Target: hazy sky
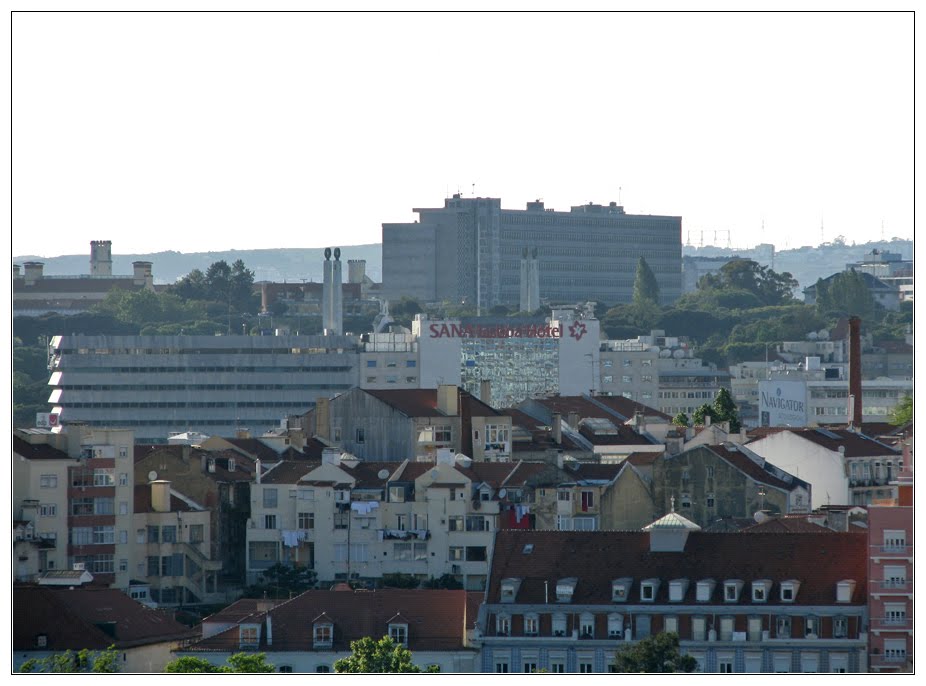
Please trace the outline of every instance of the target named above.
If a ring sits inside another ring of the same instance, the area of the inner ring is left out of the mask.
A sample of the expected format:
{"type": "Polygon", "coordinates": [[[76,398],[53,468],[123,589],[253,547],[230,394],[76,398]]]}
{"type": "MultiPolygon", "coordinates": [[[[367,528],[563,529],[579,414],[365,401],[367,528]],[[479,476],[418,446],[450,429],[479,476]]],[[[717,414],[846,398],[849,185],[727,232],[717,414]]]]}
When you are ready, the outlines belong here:
{"type": "Polygon", "coordinates": [[[448,193],[500,197],[504,208],[521,208],[537,197],[559,211],[581,203],[621,201],[629,213],[682,215],[682,242],[744,247],[771,241],[783,250],[844,236],[848,242],[914,235],[914,14],[726,14],[17,14],[12,18],[12,255],[88,254],[91,239],[112,239],[114,254],[342,245],[380,242],[382,222],[414,221],[413,207],[439,207],[448,193]]]}

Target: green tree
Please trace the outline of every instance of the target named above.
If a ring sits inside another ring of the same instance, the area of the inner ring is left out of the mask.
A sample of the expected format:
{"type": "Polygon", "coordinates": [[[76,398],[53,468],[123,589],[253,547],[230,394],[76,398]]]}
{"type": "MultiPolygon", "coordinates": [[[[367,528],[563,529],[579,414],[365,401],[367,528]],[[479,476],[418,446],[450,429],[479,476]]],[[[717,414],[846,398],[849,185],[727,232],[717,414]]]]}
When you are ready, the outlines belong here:
{"type": "Polygon", "coordinates": [[[711,404],[705,403],[696,409],[692,416],[692,423],[695,425],[705,425],[705,416],[710,416],[712,421],[714,420],[715,410],[711,404]]]}
{"type": "Polygon", "coordinates": [[[911,394],[905,394],[904,396],[891,411],[890,418],[891,424],[898,426],[903,426],[913,421],[913,399],[911,394]]]}
{"type": "Polygon", "coordinates": [[[68,650],[63,653],[55,654],[42,658],[33,658],[23,663],[20,668],[20,673],[75,673],[79,672],[100,673],[115,673],[119,671],[119,654],[114,645],[103,651],[94,651],[86,649],[75,652],[68,650]]]}
{"type": "Polygon", "coordinates": [[[730,393],[726,388],[721,388],[716,396],[712,405],[714,412],[712,415],[712,420],[729,422],[729,433],[735,433],[740,431],[741,425],[737,406],[730,393]]]}
{"type": "Polygon", "coordinates": [[[382,585],[385,587],[409,589],[419,588],[420,583],[419,579],[414,574],[394,573],[384,573],[381,578],[382,585]]]}
{"type": "Polygon", "coordinates": [[[679,638],[677,633],[659,633],[642,639],[634,645],[623,647],[615,652],[615,671],[619,673],[671,673],[680,672],[689,673],[695,671],[697,664],[696,660],[690,655],[681,655],[679,648],[679,638]]]}
{"type": "Polygon", "coordinates": [[[676,426],[683,427],[688,427],[690,424],[690,420],[687,415],[683,412],[679,412],[672,420],[672,424],[676,426]]]}
{"type": "Polygon", "coordinates": [[[164,672],[169,673],[275,673],[275,665],[267,661],[265,653],[240,652],[229,656],[226,665],[216,665],[203,658],[188,656],[178,658],[166,664],[164,672]]]}
{"type": "MultiPolygon", "coordinates": [[[[422,670],[412,662],[412,652],[400,644],[395,644],[390,637],[386,636],[377,641],[370,637],[366,637],[350,643],[351,656],[337,660],[334,664],[335,673],[420,673],[422,670]]],[[[431,665],[424,671],[431,672],[439,671],[436,665],[431,665]]]]}
{"type": "Polygon", "coordinates": [[[643,256],[641,256],[638,261],[633,289],[632,301],[636,306],[653,305],[658,305],[660,292],[658,283],[654,274],[643,256]]]}
{"type": "Polygon", "coordinates": [[[816,286],[816,305],[819,312],[828,316],[841,315],[857,316],[866,321],[876,319],[882,306],[877,304],[862,275],[853,269],[835,274],[827,280],[818,279],[816,286]]]}
{"type": "Polygon", "coordinates": [[[763,305],[778,305],[785,304],[793,300],[793,292],[799,284],[789,272],[778,273],[766,266],[762,266],[753,260],[741,258],[734,258],[727,263],[715,274],[706,274],[698,283],[699,290],[738,290],[750,293],[763,305]]]}

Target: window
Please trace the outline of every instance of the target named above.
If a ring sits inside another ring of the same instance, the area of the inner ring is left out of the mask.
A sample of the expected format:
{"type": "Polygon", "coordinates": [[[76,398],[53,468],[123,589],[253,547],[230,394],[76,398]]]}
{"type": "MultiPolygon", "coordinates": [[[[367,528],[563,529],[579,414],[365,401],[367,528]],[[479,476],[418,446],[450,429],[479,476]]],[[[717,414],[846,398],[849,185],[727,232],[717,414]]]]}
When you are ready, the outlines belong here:
{"type": "Polygon", "coordinates": [[[361,444],[365,442],[365,432],[364,428],[357,427],[355,433],[356,439],[356,443],[361,444]]]}
{"type": "Polygon", "coordinates": [[[157,543],[159,540],[159,527],[150,525],[147,528],[147,539],[149,543],[157,543]]]}
{"type": "Polygon", "coordinates": [[[707,494],[706,497],[706,507],[712,510],[715,506],[715,498],[713,494],[707,494]]]}
{"type": "Polygon", "coordinates": [[[906,622],[906,605],[902,603],[885,603],[884,608],[884,620],[886,624],[893,625],[904,625],[906,622]]]}
{"type": "Polygon", "coordinates": [[[565,673],[565,658],[554,658],[550,657],[550,662],[549,673],[565,673]]]}
{"type": "Polygon", "coordinates": [[[449,547],[449,561],[462,561],[464,558],[464,547],[453,547],[449,547]]]}
{"type": "Polygon", "coordinates": [[[470,546],[466,548],[466,561],[476,561],[485,562],[487,559],[486,546],[470,546]]]}
{"type": "Polygon", "coordinates": [[[587,511],[594,508],[594,491],[587,491],[583,490],[581,493],[581,503],[582,511],[587,511]]]}
{"type": "Polygon", "coordinates": [[[417,365],[417,361],[415,360],[406,360],[406,367],[409,368],[415,368],[417,365]]]}
{"type": "Polygon", "coordinates": [[[377,367],[377,361],[375,360],[367,360],[366,363],[367,368],[373,368],[377,367]]]}
{"type": "Polygon", "coordinates": [[[805,629],[804,634],[805,638],[817,638],[819,634],[819,618],[814,616],[807,616],[805,619],[805,629]]]}
{"type": "Polygon", "coordinates": [[[593,673],[593,664],[591,658],[586,656],[578,658],[580,661],[578,665],[579,667],[579,673],[593,673]]]}
{"type": "Polygon", "coordinates": [[[40,476],[40,488],[57,488],[57,475],[53,474],[46,474],[40,476]]]}
{"type": "Polygon", "coordinates": [[[293,669],[291,665],[280,665],[278,669],[279,673],[292,673],[293,669]]]}
{"type": "Polygon", "coordinates": [[[126,501],[120,501],[119,506],[119,514],[122,515],[127,515],[128,513],[128,502],[126,501]]]}
{"type": "Polygon", "coordinates": [[[349,525],[349,512],[335,512],[333,516],[333,521],[334,529],[339,530],[347,529],[349,525]]]}
{"type": "Polygon", "coordinates": [[[583,613],[580,618],[580,638],[594,638],[594,616],[589,613],[583,613]]]}
{"type": "Polygon", "coordinates": [[[563,637],[566,635],[567,620],[565,614],[558,613],[553,615],[552,620],[552,630],[554,636],[563,637]]]}
{"type": "Polygon", "coordinates": [[[115,532],[113,526],[93,526],[92,540],[93,544],[113,544],[115,532]]]}
{"type": "Polygon", "coordinates": [[[664,616],[663,621],[663,631],[667,633],[679,633],[679,622],[677,616],[664,616]]]}
{"type": "Polygon", "coordinates": [[[495,657],[495,673],[509,673],[509,657],[506,655],[499,655],[495,657]]]}
{"type": "Polygon", "coordinates": [[[333,427],[333,441],[337,443],[341,442],[341,428],[339,427],[333,427]]]}
{"type": "Polygon", "coordinates": [[[506,636],[510,634],[510,617],[506,615],[501,614],[496,616],[496,634],[500,636],[506,636]]]}
{"type": "Polygon", "coordinates": [[[727,602],[734,602],[738,601],[741,582],[728,582],[724,584],[724,600],[727,602]]]}
{"type": "Polygon", "coordinates": [[[466,515],[466,531],[488,531],[489,527],[486,518],[480,515],[466,515]]]}
{"type": "Polygon", "coordinates": [[[81,545],[89,545],[92,541],[92,527],[73,527],[70,536],[72,545],[78,546],[81,545]]]}
{"type": "Polygon", "coordinates": [[[57,509],[55,504],[41,504],[39,507],[39,517],[56,517],[57,513],[57,509]]]}
{"type": "Polygon", "coordinates": [[[593,531],[597,530],[597,517],[591,516],[582,517],[581,515],[576,517],[572,518],[572,530],[579,531],[593,531]]]}
{"type": "Polygon", "coordinates": [[[906,585],[906,570],[904,566],[889,565],[884,566],[884,580],[883,584],[885,588],[904,588],[906,585]]]}
{"type": "Polygon", "coordinates": [[[265,487],[263,490],[263,507],[267,509],[276,509],[278,505],[278,489],[265,487]]]}
{"type": "Polygon", "coordinates": [[[608,637],[611,638],[619,639],[623,638],[623,619],[622,615],[614,613],[608,614],[608,637]]]}
{"type": "Polygon", "coordinates": [[[421,542],[417,542],[413,544],[413,555],[415,561],[420,561],[427,560],[427,543],[421,542]]]}
{"type": "Polygon", "coordinates": [[[239,626],[239,639],[241,645],[258,645],[258,626],[239,626]]]}
{"type": "Polygon", "coordinates": [[[389,500],[392,502],[405,502],[405,486],[391,486],[389,489],[389,500]]]}
{"type": "Polygon", "coordinates": [[[848,618],[843,616],[838,616],[833,618],[833,638],[844,638],[848,637],[848,618]]]}
{"type": "Polygon", "coordinates": [[[452,516],[448,518],[448,528],[450,532],[457,531],[464,531],[464,518],[461,516],[452,516]]]}
{"type": "Polygon", "coordinates": [[[791,581],[783,582],[781,586],[781,602],[793,602],[797,591],[797,582],[791,581]]]}
{"type": "Polygon", "coordinates": [[[314,529],[314,513],[308,512],[297,513],[297,528],[305,530],[314,529]]]}
{"type": "Polygon", "coordinates": [[[776,638],[791,638],[791,620],[790,616],[778,616],[776,619],[776,638]]]}
{"type": "Polygon", "coordinates": [[[394,560],[409,561],[412,559],[412,548],[410,543],[394,543],[393,558],[394,560]]]}
{"type": "Polygon", "coordinates": [[[706,621],[704,616],[696,616],[692,618],[692,640],[701,641],[705,640],[706,636],[706,621]]]}
{"type": "Polygon", "coordinates": [[[559,490],[557,497],[558,501],[571,502],[572,497],[571,495],[571,491],[567,490],[559,490]]]}
{"type": "Polygon", "coordinates": [[[201,543],[204,539],[204,525],[200,524],[195,524],[189,526],[189,543],[201,543]]]}
{"type": "Polygon", "coordinates": [[[330,667],[327,665],[318,665],[316,668],[316,673],[330,673],[330,667]]]}
{"type": "Polygon", "coordinates": [[[110,486],[114,485],[114,471],[111,469],[94,469],[93,476],[93,486],[110,486]]]}
{"type": "Polygon", "coordinates": [[[264,515],[264,529],[277,529],[277,519],[276,515],[272,514],[264,515]]]}
{"type": "Polygon", "coordinates": [[[313,631],[313,643],[315,647],[324,646],[330,647],[332,644],[333,626],[328,623],[320,624],[314,624],[313,631]]]}
{"type": "Polygon", "coordinates": [[[747,637],[749,641],[760,641],[762,637],[762,618],[757,616],[750,616],[747,621],[747,637]]]}
{"type": "Polygon", "coordinates": [[[722,656],[718,656],[718,672],[723,673],[733,673],[733,655],[724,655],[722,656]]]}
{"type": "Polygon", "coordinates": [[[653,602],[655,595],[655,587],[653,583],[645,583],[641,585],[641,600],[646,601],[653,602]]]}
{"type": "Polygon", "coordinates": [[[538,664],[536,658],[532,658],[528,661],[524,661],[522,671],[525,673],[536,673],[538,670],[538,664]]]}
{"type": "Polygon", "coordinates": [[[557,515],[557,530],[562,531],[569,531],[573,530],[572,517],[565,515],[557,515]]]}
{"type": "Polygon", "coordinates": [[[536,636],[539,632],[539,617],[535,614],[528,614],[524,616],[524,634],[530,636],[536,636]]]}
{"type": "Polygon", "coordinates": [[[396,529],[400,531],[407,531],[408,514],[397,514],[396,517],[396,529]]]}
{"type": "Polygon", "coordinates": [[[408,624],[389,624],[388,629],[388,634],[394,643],[406,646],[408,641],[408,624]]]}
{"type": "Polygon", "coordinates": [[[774,653],[772,657],[773,672],[778,673],[787,673],[791,671],[791,653],[774,653]]]}
{"type": "Polygon", "coordinates": [[[883,546],[885,552],[894,551],[898,552],[903,551],[906,544],[906,532],[903,530],[884,530],[884,542],[883,546]]]}
{"type": "MultiPolygon", "coordinates": [[[[164,526],[161,531],[163,543],[173,543],[177,542],[177,527],[172,525],[170,526],[164,526]]],[[[269,528],[276,528],[274,527],[266,527],[269,528]]]]}
{"type": "Polygon", "coordinates": [[[734,617],[726,616],[720,618],[720,623],[719,640],[724,641],[731,641],[734,627],[734,617]]]}

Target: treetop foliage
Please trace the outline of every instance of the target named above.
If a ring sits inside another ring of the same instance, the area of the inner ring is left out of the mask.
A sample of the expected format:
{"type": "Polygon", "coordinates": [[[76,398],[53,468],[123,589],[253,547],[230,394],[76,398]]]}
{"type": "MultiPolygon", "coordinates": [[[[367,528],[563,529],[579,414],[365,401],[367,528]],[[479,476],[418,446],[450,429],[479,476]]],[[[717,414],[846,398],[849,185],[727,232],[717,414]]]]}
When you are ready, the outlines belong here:
{"type": "MultiPolygon", "coordinates": [[[[413,663],[411,651],[400,644],[396,644],[389,636],[384,636],[378,641],[369,636],[350,643],[351,656],[337,660],[334,664],[335,673],[420,673],[422,669],[413,663]]],[[[436,665],[431,665],[425,670],[430,673],[439,671],[436,665]]]]}
{"type": "Polygon", "coordinates": [[[659,633],[647,637],[632,645],[623,647],[615,653],[615,671],[619,673],[671,673],[680,672],[689,673],[695,671],[697,664],[696,660],[690,655],[681,655],[679,647],[679,638],[677,633],[659,633]]]}

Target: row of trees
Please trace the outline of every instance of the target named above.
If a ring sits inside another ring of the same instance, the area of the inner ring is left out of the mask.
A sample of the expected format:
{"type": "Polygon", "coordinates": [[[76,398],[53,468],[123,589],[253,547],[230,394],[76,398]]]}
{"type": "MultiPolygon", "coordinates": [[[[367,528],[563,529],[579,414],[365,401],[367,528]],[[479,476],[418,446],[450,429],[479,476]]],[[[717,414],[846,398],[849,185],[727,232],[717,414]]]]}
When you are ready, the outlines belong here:
{"type": "MultiPolygon", "coordinates": [[[[412,652],[401,644],[397,644],[387,635],[378,640],[368,636],[350,643],[351,654],[334,662],[335,673],[439,673],[439,666],[432,664],[423,669],[414,663],[412,652]]],[[[618,673],[654,673],[693,672],[697,666],[695,658],[680,653],[678,635],[674,633],[661,633],[645,638],[630,646],[623,646],[615,652],[615,668],[618,673]]],[[[119,671],[119,655],[113,646],[104,651],[71,651],[43,658],[29,660],[22,665],[19,672],[40,673],[74,673],[79,672],[114,673],[119,671]]],[[[276,669],[263,652],[240,652],[230,655],[225,665],[217,665],[203,658],[191,656],[177,658],[166,665],[165,673],[273,673],[276,669]]]]}

